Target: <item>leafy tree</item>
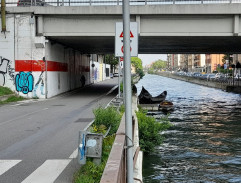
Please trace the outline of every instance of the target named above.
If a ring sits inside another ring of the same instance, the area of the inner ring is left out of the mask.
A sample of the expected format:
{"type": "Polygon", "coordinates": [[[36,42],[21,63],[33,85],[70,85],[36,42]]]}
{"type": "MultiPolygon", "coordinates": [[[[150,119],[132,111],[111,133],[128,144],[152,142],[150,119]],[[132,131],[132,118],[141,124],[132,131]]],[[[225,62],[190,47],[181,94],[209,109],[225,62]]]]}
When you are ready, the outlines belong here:
{"type": "Polygon", "coordinates": [[[160,59],[152,63],[151,68],[155,70],[160,70],[166,68],[167,64],[167,62],[160,59]]]}
{"type": "Polygon", "coordinates": [[[117,64],[118,66],[119,60],[117,57],[116,58],[114,54],[106,54],[105,57],[105,62],[106,64],[110,64],[111,66],[111,70],[113,74],[113,70],[116,70],[114,69],[117,64]]]}
{"type": "Polygon", "coordinates": [[[131,57],[131,64],[135,67],[137,75],[138,73],[140,77],[141,79],[144,75],[142,63],[142,60],[140,58],[136,57],[131,57]]]}
{"type": "Polygon", "coordinates": [[[226,63],[226,60],[228,60],[230,65],[233,63],[233,57],[230,57],[230,54],[225,54],[222,59],[222,62],[225,63],[226,63]]]}

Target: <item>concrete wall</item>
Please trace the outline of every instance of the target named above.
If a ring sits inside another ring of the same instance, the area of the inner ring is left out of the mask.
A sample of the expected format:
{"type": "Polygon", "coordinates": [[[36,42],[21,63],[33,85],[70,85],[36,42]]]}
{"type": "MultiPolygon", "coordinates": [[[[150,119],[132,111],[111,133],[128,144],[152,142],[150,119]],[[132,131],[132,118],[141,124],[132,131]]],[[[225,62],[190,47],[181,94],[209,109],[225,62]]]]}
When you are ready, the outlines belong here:
{"type": "Polygon", "coordinates": [[[85,84],[90,84],[90,59],[89,55],[83,54],[75,50],[49,40],[42,36],[36,36],[36,32],[35,17],[30,14],[8,14],[6,20],[7,32],[0,34],[0,86],[8,87],[20,95],[29,98],[35,97],[42,98],[48,98],[59,94],[82,86],[81,77],[85,76],[85,84]]]}
{"type": "MultiPolygon", "coordinates": [[[[14,83],[15,75],[15,64],[14,59],[15,61],[14,44],[14,31],[10,31],[10,30],[14,30],[14,15],[7,15],[8,22],[7,20],[6,24],[7,28],[7,32],[4,34],[5,33],[0,33],[0,86],[7,86],[13,90],[15,89],[14,83]]],[[[2,30],[1,24],[0,27],[2,30]]]]}

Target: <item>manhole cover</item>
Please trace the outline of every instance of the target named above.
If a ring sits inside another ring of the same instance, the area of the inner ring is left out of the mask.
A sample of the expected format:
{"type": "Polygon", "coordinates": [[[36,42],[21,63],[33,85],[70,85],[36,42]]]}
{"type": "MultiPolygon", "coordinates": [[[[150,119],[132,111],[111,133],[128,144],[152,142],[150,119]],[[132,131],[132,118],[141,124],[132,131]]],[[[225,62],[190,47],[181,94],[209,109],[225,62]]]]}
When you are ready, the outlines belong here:
{"type": "Polygon", "coordinates": [[[79,119],[75,121],[75,123],[80,122],[90,122],[95,118],[79,118],[79,119]]]}

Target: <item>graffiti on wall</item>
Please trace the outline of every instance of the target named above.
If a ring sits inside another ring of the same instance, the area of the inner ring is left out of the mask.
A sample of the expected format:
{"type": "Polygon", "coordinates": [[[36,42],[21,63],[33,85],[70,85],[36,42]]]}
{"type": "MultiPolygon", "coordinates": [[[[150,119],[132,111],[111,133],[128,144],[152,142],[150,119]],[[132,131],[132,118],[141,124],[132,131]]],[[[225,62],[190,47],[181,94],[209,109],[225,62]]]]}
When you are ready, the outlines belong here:
{"type": "Polygon", "coordinates": [[[21,92],[25,94],[29,94],[28,93],[33,91],[33,85],[34,81],[32,73],[30,72],[24,73],[26,72],[20,72],[16,75],[15,80],[16,90],[19,92],[21,92]]]}
{"type": "Polygon", "coordinates": [[[8,75],[10,76],[10,80],[14,82],[12,83],[16,82],[14,81],[15,75],[15,69],[11,67],[12,63],[12,61],[10,61],[8,65],[8,75]]]}
{"type": "Polygon", "coordinates": [[[33,97],[37,97],[37,90],[40,84],[40,86],[41,95],[44,95],[45,94],[44,89],[44,84],[43,75],[44,71],[42,71],[37,82],[34,87],[33,92],[33,97]]]}
{"type": "Polygon", "coordinates": [[[5,84],[5,76],[7,72],[7,68],[9,64],[10,61],[8,59],[0,57],[1,58],[0,63],[0,86],[4,86],[5,84]]]}

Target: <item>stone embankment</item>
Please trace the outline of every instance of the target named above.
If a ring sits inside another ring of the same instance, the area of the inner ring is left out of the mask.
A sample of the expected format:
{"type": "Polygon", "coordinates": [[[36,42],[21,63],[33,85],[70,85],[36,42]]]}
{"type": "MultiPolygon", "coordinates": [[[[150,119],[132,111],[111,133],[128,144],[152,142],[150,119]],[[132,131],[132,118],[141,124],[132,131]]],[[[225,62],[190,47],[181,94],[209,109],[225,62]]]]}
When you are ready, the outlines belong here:
{"type": "Polygon", "coordinates": [[[228,92],[241,93],[241,86],[233,86],[228,83],[219,82],[211,81],[190,77],[185,76],[181,76],[166,72],[157,72],[159,73],[155,73],[158,75],[171,78],[174,79],[176,79],[188,82],[205,86],[215,88],[224,90],[228,92]]]}

